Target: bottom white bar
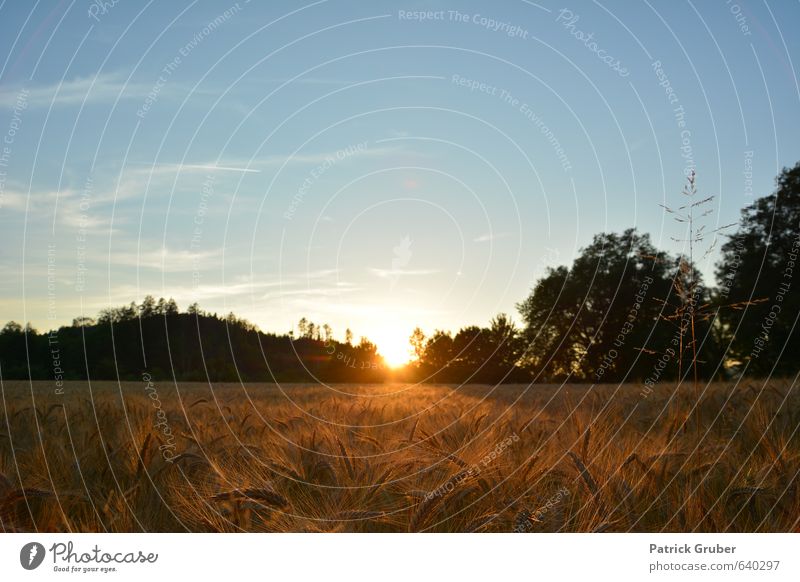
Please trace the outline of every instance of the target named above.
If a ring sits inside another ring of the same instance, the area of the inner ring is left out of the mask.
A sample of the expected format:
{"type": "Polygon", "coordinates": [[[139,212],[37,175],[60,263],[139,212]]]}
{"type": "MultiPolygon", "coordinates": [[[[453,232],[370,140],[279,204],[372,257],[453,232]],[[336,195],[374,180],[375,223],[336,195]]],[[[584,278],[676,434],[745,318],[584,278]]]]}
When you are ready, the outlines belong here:
{"type": "Polygon", "coordinates": [[[229,579],[233,576],[261,574],[268,579],[323,580],[327,582],[373,580],[397,581],[447,579],[462,581],[502,579],[612,579],[616,581],[667,580],[800,580],[798,534],[174,534],[0,534],[0,573],[3,580],[99,579],[116,581],[165,580],[172,576],[189,581],[193,575],[200,580],[229,579]]]}

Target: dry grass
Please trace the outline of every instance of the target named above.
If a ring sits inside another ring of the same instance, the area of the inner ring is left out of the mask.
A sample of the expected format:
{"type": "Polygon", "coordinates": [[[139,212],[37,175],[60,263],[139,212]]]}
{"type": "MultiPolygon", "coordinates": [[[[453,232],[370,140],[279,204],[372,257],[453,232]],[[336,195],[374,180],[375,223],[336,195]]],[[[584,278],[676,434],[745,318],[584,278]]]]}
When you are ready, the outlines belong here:
{"type": "Polygon", "coordinates": [[[155,384],[169,428],[176,435],[173,450],[161,427],[156,427],[156,409],[142,383],[67,384],[62,396],[46,383],[5,382],[0,428],[0,525],[4,531],[332,531],[336,532],[445,531],[799,531],[800,403],[797,390],[787,382],[714,384],[707,388],[699,406],[701,433],[683,424],[694,401],[689,388],[672,398],[674,387],[662,386],[644,400],[636,386],[498,387],[310,386],[238,385],[155,384]]]}

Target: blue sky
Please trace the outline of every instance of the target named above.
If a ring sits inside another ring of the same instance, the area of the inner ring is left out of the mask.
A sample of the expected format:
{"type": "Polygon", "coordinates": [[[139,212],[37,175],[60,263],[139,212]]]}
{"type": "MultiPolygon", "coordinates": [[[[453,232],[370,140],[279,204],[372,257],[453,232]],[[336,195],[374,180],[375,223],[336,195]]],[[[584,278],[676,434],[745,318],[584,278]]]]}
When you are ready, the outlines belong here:
{"type": "Polygon", "coordinates": [[[696,166],[701,193],[719,196],[709,226],[731,222],[749,200],[772,192],[776,173],[800,159],[800,94],[795,66],[800,60],[800,4],[793,2],[453,2],[118,2],[3,2],[0,8],[1,187],[0,218],[0,320],[30,321],[43,330],[149,294],[175,297],[182,309],[195,300],[210,311],[233,311],[267,330],[286,331],[302,316],[330,324],[341,338],[346,326],[385,345],[415,327],[455,329],[513,309],[547,267],[568,263],[595,233],[637,226],[667,251],[681,250],[669,237],[682,235],[658,205],[678,201],[686,170],[696,166]]]}

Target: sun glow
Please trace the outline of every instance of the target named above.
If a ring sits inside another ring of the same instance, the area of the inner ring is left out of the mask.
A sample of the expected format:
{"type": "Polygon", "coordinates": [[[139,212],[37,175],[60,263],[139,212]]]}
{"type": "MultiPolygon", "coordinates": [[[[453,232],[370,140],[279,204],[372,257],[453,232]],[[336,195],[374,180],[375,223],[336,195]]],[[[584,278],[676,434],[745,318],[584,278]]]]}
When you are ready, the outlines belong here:
{"type": "Polygon", "coordinates": [[[408,337],[410,334],[403,333],[402,331],[389,329],[380,334],[376,334],[373,340],[378,349],[378,353],[382,356],[385,362],[389,367],[394,368],[400,367],[408,363],[412,356],[411,351],[411,347],[408,337]]]}

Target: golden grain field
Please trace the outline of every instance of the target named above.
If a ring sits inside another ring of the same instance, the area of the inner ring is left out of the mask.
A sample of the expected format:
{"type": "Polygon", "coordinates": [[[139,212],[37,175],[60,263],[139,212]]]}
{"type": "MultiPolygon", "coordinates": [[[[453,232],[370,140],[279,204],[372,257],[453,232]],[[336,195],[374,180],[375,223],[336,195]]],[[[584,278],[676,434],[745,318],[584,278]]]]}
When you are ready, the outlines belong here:
{"type": "Polygon", "coordinates": [[[139,383],[66,383],[61,395],[49,383],[4,382],[0,432],[0,525],[3,531],[382,532],[514,532],[681,531],[740,532],[799,531],[800,401],[797,388],[779,381],[708,385],[696,409],[692,390],[663,385],[645,399],[637,386],[472,386],[336,385],[332,386],[252,384],[234,385],[172,384],[145,380],[139,383]]]}

